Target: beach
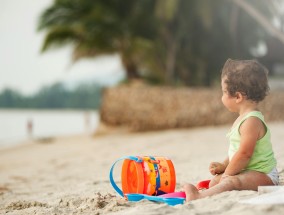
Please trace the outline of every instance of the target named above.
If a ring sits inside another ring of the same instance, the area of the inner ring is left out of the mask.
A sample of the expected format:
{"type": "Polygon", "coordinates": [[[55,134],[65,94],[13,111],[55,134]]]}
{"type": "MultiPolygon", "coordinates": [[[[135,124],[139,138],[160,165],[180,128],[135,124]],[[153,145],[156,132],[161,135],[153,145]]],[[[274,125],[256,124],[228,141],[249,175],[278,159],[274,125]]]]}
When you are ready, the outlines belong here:
{"type": "MultiPolygon", "coordinates": [[[[109,171],[113,163],[121,157],[128,155],[152,155],[169,157],[174,164],[176,175],[176,191],[181,191],[184,183],[189,182],[195,184],[202,180],[206,180],[211,178],[208,168],[210,161],[221,161],[227,156],[228,142],[226,134],[231,126],[227,125],[181,129],[177,129],[149,132],[134,133],[122,128],[109,128],[99,129],[95,135],[80,135],[57,137],[45,140],[32,140],[16,146],[0,150],[0,214],[16,215],[21,214],[159,214],[234,214],[251,215],[284,214],[284,204],[263,204],[259,205],[242,203],[240,201],[252,198],[260,194],[256,191],[235,191],[225,192],[217,195],[175,206],[169,206],[163,203],[156,203],[145,200],[138,202],[128,202],[117,194],[109,182],[109,171]]],[[[280,185],[284,186],[284,149],[283,145],[284,135],[284,122],[268,122],[271,130],[273,147],[278,162],[277,167],[280,174],[280,185]]],[[[121,161],[115,168],[114,178],[120,188],[121,161]]]]}

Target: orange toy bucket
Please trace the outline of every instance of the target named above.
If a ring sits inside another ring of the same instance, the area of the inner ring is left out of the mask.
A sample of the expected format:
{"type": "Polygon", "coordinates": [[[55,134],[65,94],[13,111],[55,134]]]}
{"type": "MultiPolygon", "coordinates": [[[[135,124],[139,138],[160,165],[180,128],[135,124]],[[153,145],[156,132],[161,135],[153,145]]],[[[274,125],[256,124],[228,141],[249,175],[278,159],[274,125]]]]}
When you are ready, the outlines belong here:
{"type": "Polygon", "coordinates": [[[175,171],[173,164],[171,160],[165,157],[159,156],[144,156],[142,157],[128,156],[120,159],[115,162],[112,167],[110,173],[110,179],[111,183],[116,191],[122,196],[129,193],[137,193],[151,195],[155,196],[167,193],[171,193],[175,191],[176,180],[175,171]],[[121,160],[124,160],[122,167],[121,177],[122,187],[122,191],[118,188],[113,179],[112,173],[115,163],[121,160]]]}

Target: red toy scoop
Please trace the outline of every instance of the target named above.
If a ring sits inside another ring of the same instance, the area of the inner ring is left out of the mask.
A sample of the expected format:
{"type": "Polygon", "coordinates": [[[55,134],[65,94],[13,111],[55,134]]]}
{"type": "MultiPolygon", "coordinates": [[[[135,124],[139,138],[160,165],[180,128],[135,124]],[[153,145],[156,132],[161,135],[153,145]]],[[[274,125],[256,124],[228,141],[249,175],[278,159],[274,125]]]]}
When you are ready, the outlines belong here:
{"type": "Polygon", "coordinates": [[[205,181],[200,181],[196,186],[197,189],[199,190],[208,189],[209,187],[210,180],[203,180],[205,181]]]}

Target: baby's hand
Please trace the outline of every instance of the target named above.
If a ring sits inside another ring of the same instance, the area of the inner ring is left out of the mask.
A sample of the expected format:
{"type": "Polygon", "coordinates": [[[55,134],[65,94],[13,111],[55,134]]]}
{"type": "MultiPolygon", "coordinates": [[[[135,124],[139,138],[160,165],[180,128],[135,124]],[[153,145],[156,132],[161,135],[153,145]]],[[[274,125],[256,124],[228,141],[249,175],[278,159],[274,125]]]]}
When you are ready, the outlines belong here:
{"type": "Polygon", "coordinates": [[[224,164],[217,162],[211,162],[209,168],[210,173],[213,175],[220,174],[224,172],[226,168],[224,165],[224,164]]]}

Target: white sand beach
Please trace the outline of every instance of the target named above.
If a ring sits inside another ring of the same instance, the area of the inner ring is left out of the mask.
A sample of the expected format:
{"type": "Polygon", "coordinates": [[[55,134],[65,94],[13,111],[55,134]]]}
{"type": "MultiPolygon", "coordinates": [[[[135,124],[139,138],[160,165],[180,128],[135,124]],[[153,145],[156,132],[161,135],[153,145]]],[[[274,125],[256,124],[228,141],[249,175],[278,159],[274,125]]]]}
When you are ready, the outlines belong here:
{"type": "MultiPolygon", "coordinates": [[[[187,182],[196,183],[202,180],[211,179],[208,170],[208,166],[211,161],[222,161],[226,156],[228,144],[226,136],[229,126],[220,126],[216,127],[206,127],[139,133],[130,133],[123,129],[117,129],[101,132],[93,136],[79,136],[61,137],[40,142],[34,141],[13,147],[0,150],[0,214],[16,215],[21,214],[146,214],[216,214],[220,215],[224,214],[261,215],[273,214],[277,215],[284,214],[284,204],[262,204],[258,205],[239,202],[260,195],[255,191],[236,191],[226,192],[210,197],[175,206],[169,206],[163,203],[155,203],[145,200],[138,202],[129,202],[117,195],[109,181],[109,171],[113,162],[122,156],[131,155],[159,155],[171,158],[175,167],[177,183],[175,191],[180,191],[183,183],[187,182]]],[[[273,146],[278,163],[277,167],[280,173],[281,186],[284,186],[284,122],[269,123],[272,134],[273,146]]],[[[120,165],[118,164],[115,169],[114,175],[115,179],[120,187],[120,165]]]]}

